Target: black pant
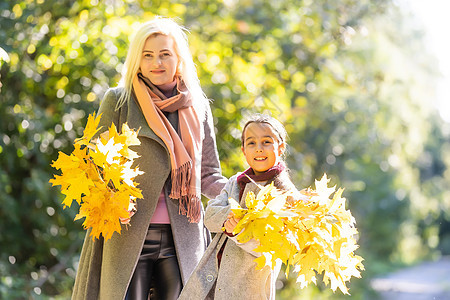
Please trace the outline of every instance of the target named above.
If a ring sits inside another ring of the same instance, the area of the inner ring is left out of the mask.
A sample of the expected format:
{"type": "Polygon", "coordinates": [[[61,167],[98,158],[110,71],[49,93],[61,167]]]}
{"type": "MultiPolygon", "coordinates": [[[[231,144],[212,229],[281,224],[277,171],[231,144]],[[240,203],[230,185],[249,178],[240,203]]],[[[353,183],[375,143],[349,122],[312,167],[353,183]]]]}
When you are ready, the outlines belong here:
{"type": "Polygon", "coordinates": [[[147,233],[146,239],[137,265],[127,292],[126,300],[143,300],[152,299],[168,300],[172,299],[176,300],[181,292],[182,286],[181,276],[177,260],[170,224],[151,224],[147,233]]]}

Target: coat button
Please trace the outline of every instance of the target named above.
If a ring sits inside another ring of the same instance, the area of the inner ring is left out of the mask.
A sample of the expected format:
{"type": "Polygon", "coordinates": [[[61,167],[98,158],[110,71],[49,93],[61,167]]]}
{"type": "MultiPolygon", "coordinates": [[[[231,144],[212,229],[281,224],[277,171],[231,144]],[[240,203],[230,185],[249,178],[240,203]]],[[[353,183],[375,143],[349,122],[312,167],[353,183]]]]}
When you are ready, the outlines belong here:
{"type": "Polygon", "coordinates": [[[212,275],[207,275],[206,279],[208,282],[212,282],[214,278],[214,276],[212,275]]]}

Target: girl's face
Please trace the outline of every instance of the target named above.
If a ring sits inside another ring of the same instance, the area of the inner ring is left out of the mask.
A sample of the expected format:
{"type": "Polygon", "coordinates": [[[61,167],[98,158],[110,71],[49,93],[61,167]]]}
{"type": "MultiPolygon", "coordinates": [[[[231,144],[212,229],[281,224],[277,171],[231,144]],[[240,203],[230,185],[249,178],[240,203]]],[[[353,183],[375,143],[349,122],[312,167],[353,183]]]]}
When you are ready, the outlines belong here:
{"type": "Polygon", "coordinates": [[[265,123],[251,123],[245,128],[244,137],[244,144],[241,148],[248,163],[254,171],[256,175],[263,173],[281,161],[281,155],[283,154],[285,147],[285,143],[279,143],[277,136],[272,126],[265,123]]]}
{"type": "Polygon", "coordinates": [[[174,40],[169,36],[160,34],[151,36],[145,41],[140,64],[140,72],[153,83],[158,86],[170,83],[174,81],[179,61],[174,48],[174,40]]]}

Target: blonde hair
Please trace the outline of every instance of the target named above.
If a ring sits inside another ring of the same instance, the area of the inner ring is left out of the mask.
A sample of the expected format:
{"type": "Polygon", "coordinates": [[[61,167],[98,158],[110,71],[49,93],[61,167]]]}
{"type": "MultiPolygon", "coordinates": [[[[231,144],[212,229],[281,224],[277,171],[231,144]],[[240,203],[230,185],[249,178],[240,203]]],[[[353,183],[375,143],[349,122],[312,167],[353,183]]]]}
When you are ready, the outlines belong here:
{"type": "Polygon", "coordinates": [[[130,99],[132,92],[132,85],[133,79],[139,71],[143,48],[146,41],[150,36],[157,35],[164,35],[172,37],[174,44],[174,48],[179,61],[176,73],[176,75],[181,77],[192,96],[194,103],[198,101],[202,102],[207,99],[201,88],[192,56],[190,51],[186,34],[187,29],[179,25],[173,19],[156,16],[153,20],[143,23],[134,35],[131,41],[122,73],[122,77],[119,83],[124,89],[118,101],[116,109],[119,108],[130,99]]]}

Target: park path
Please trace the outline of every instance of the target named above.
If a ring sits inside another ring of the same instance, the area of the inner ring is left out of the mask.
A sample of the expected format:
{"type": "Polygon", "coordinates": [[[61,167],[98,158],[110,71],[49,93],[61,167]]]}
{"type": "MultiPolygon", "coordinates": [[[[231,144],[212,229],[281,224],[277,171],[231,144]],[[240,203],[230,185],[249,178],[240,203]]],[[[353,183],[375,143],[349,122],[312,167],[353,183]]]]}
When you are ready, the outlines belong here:
{"type": "Polygon", "coordinates": [[[406,268],[382,277],[372,280],[371,284],[373,288],[379,292],[382,300],[450,300],[450,257],[444,257],[437,261],[431,262],[424,262],[416,266],[406,268]]]}

